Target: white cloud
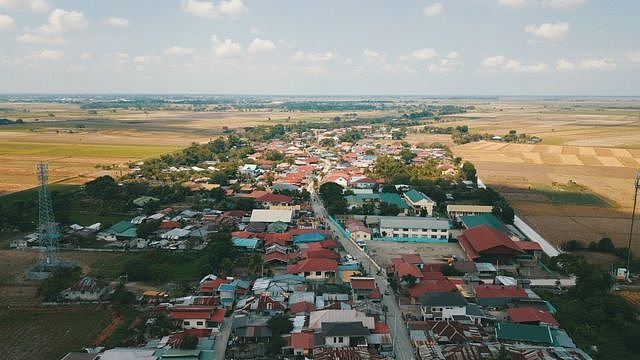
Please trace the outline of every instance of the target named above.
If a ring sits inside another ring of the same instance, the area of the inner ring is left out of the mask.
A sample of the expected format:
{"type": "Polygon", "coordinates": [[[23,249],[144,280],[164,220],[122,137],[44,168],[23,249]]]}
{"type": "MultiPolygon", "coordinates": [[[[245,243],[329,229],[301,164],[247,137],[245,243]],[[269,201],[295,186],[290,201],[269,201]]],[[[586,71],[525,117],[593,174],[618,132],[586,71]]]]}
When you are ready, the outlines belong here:
{"type": "Polygon", "coordinates": [[[46,49],[39,52],[37,52],[27,56],[28,59],[43,60],[51,60],[53,61],[62,59],[66,57],[66,54],[62,51],[58,50],[54,50],[46,49]]]}
{"type": "Polygon", "coordinates": [[[276,46],[274,42],[270,40],[262,39],[255,37],[249,45],[248,48],[248,52],[251,53],[255,53],[262,52],[271,51],[276,49],[276,46]]]}
{"type": "Polygon", "coordinates": [[[92,58],[92,55],[89,53],[82,53],[78,58],[83,61],[86,61],[92,58]]]}
{"type": "Polygon", "coordinates": [[[237,18],[246,13],[249,9],[243,4],[242,0],[222,0],[218,5],[211,1],[193,0],[183,0],[182,5],[183,11],[196,16],[212,19],[218,19],[224,17],[237,18]]]}
{"type": "Polygon", "coordinates": [[[587,70],[606,71],[614,70],[617,68],[617,64],[614,59],[610,58],[601,58],[599,59],[585,59],[576,64],[572,62],[565,59],[561,59],[557,60],[556,65],[556,70],[561,71],[587,70]]]}
{"type": "Polygon", "coordinates": [[[517,8],[522,7],[526,4],[527,0],[498,0],[498,5],[513,8],[517,8]]]}
{"type": "Polygon", "coordinates": [[[603,58],[599,59],[586,59],[580,62],[579,68],[585,70],[600,70],[604,71],[609,70],[614,70],[617,66],[616,62],[610,58],[603,58]]]}
{"type": "Polygon", "coordinates": [[[152,55],[139,55],[141,56],[136,56],[132,58],[133,62],[140,65],[159,61],[162,59],[158,56],[152,55]]]}
{"type": "Polygon", "coordinates": [[[555,23],[544,23],[538,26],[531,24],[526,26],[524,30],[527,33],[532,35],[534,39],[542,41],[547,42],[555,43],[563,40],[570,28],[569,24],[565,22],[559,22],[555,23]]]}
{"type": "Polygon", "coordinates": [[[0,0],[0,8],[6,8],[11,10],[20,11],[28,11],[39,12],[48,11],[51,7],[51,6],[48,0],[0,0]]]}
{"type": "Polygon", "coordinates": [[[509,59],[502,55],[496,55],[498,56],[487,57],[482,61],[481,65],[485,70],[495,72],[531,73],[542,73],[548,71],[549,67],[546,63],[526,64],[514,59],[509,59]]]}
{"type": "Polygon", "coordinates": [[[536,5],[548,8],[561,9],[567,9],[576,7],[586,3],[588,0],[498,0],[497,2],[499,6],[502,6],[512,8],[521,8],[528,5],[536,5]]]}
{"type": "Polygon", "coordinates": [[[61,9],[56,9],[51,12],[48,18],[47,22],[34,30],[28,30],[22,35],[18,37],[18,41],[28,43],[46,43],[53,44],[66,42],[62,35],[65,33],[81,30],[87,26],[88,22],[85,18],[83,13],[73,10],[69,11],[61,9]]]}
{"type": "Polygon", "coordinates": [[[38,32],[45,34],[58,34],[75,30],[80,30],[87,26],[88,22],[85,18],[83,13],[73,10],[69,11],[61,9],[56,9],[49,15],[47,23],[38,28],[38,32]]]}
{"type": "Polygon", "coordinates": [[[300,63],[323,63],[328,62],[336,58],[336,54],[329,51],[322,53],[306,53],[303,51],[297,51],[292,57],[292,61],[300,63]]]}
{"type": "Polygon", "coordinates": [[[214,56],[222,58],[234,56],[242,51],[242,48],[240,44],[229,39],[228,38],[222,41],[215,35],[213,35],[211,40],[213,45],[212,50],[214,56]]]}
{"type": "Polygon", "coordinates": [[[422,13],[426,16],[435,16],[441,14],[443,10],[443,7],[441,3],[435,3],[433,4],[425,7],[422,13]]]}
{"type": "Polygon", "coordinates": [[[576,69],[576,65],[569,61],[564,59],[560,59],[558,60],[557,60],[555,69],[558,71],[572,71],[576,69]]]}
{"type": "Polygon", "coordinates": [[[640,51],[635,51],[637,52],[633,52],[629,53],[627,57],[628,61],[633,62],[635,63],[640,62],[640,51]]]}
{"type": "Polygon", "coordinates": [[[366,63],[372,64],[373,63],[378,64],[382,64],[386,63],[387,57],[386,55],[376,51],[366,48],[368,49],[363,50],[363,51],[362,55],[366,63]]]}
{"type": "Polygon", "coordinates": [[[130,26],[130,23],[128,19],[120,17],[110,17],[104,22],[108,25],[115,27],[126,27],[130,26]]]}
{"type": "Polygon", "coordinates": [[[123,64],[127,62],[129,60],[130,56],[128,53],[121,52],[117,52],[108,56],[113,59],[117,64],[123,64]]]}
{"type": "Polygon", "coordinates": [[[411,53],[411,57],[417,60],[421,60],[422,61],[426,60],[430,60],[438,56],[436,51],[430,48],[421,48],[423,49],[416,50],[411,53]]]}
{"type": "Polygon", "coordinates": [[[14,27],[15,23],[14,19],[8,15],[0,14],[0,30],[4,30],[9,29],[14,27]]]}
{"type": "Polygon", "coordinates": [[[177,46],[171,46],[173,47],[166,48],[163,52],[168,55],[175,56],[181,56],[193,54],[195,52],[193,48],[188,48],[177,46]]]}
{"type": "Polygon", "coordinates": [[[436,63],[428,65],[427,70],[432,73],[442,74],[446,74],[451,73],[456,71],[464,65],[460,60],[460,54],[454,51],[449,53],[446,58],[440,60],[436,63]]]}

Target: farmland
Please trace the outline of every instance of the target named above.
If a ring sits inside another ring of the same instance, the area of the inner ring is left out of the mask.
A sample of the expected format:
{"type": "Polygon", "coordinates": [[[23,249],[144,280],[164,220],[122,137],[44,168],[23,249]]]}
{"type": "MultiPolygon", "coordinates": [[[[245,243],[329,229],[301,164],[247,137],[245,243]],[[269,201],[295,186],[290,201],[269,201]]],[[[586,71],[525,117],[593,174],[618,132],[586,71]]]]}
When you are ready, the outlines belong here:
{"type": "Polygon", "coordinates": [[[35,359],[50,360],[59,359],[71,349],[79,350],[83,347],[93,343],[101,332],[111,322],[112,312],[106,309],[91,307],[74,307],[72,308],[40,309],[33,309],[28,312],[24,311],[0,310],[0,331],[3,335],[0,339],[0,346],[3,350],[3,359],[35,359]]]}
{"type": "MultiPolygon", "coordinates": [[[[474,163],[483,182],[501,191],[512,203],[520,215],[545,237],[557,244],[573,239],[585,242],[596,241],[605,236],[611,237],[617,246],[626,246],[635,173],[640,167],[640,111],[627,104],[603,103],[591,104],[573,104],[499,103],[478,107],[477,113],[448,118],[447,126],[468,125],[472,132],[489,133],[503,136],[512,129],[542,138],[542,144],[514,144],[499,142],[477,142],[451,147],[455,154],[474,163]]],[[[636,242],[632,249],[640,253],[640,245],[636,242]]]]}

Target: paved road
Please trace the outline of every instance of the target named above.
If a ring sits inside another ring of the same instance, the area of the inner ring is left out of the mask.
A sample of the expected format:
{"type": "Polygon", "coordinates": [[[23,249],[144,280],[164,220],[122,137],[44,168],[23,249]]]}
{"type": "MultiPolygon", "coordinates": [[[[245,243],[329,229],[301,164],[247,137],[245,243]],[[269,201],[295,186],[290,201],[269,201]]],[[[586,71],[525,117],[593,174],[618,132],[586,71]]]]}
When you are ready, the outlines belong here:
{"type": "Polygon", "coordinates": [[[214,349],[214,360],[224,360],[228,341],[230,335],[232,324],[233,317],[231,316],[225,318],[224,321],[223,326],[220,332],[216,337],[214,349]]]}
{"type": "MultiPolygon", "coordinates": [[[[375,277],[380,291],[384,294],[389,286],[383,272],[380,272],[384,275],[377,275],[375,270],[377,267],[371,259],[353,242],[345,237],[342,233],[332,222],[328,220],[326,210],[316,193],[310,187],[311,197],[311,204],[315,214],[333,232],[340,243],[346,251],[361,262],[368,273],[375,277]]],[[[410,360],[415,359],[412,346],[406,328],[405,323],[401,316],[401,311],[398,305],[398,300],[389,287],[389,295],[383,295],[383,304],[387,306],[388,311],[387,316],[387,322],[390,327],[392,337],[394,340],[395,358],[401,360],[410,360]]]]}

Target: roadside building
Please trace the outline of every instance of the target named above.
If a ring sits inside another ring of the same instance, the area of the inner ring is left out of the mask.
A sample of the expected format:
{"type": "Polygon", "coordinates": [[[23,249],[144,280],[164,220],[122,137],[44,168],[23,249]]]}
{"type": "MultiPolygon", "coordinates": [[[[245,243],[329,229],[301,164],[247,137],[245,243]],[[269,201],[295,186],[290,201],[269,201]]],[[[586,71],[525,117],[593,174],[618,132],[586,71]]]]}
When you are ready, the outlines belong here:
{"type": "Polygon", "coordinates": [[[447,213],[449,218],[453,220],[459,220],[463,216],[476,216],[484,214],[492,214],[492,206],[480,205],[453,204],[448,204],[447,207],[447,213]]]}
{"type": "Polygon", "coordinates": [[[439,240],[443,242],[447,242],[450,236],[450,231],[451,225],[448,220],[438,219],[430,217],[386,217],[380,217],[380,235],[384,238],[404,239],[424,239],[439,240]]]}

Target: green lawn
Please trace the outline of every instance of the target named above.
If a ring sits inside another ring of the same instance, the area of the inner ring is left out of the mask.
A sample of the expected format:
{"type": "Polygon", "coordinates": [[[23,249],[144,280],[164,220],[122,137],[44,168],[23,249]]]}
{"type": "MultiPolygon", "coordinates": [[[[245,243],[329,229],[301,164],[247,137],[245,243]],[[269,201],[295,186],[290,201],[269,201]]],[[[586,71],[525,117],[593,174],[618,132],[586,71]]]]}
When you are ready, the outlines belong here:
{"type": "Polygon", "coordinates": [[[77,351],[86,346],[92,346],[94,341],[111,320],[112,312],[106,309],[91,307],[74,308],[61,308],[41,310],[21,310],[11,311],[1,310],[0,315],[0,346],[3,359],[25,359],[58,360],[68,352],[77,351]]]}
{"type": "Polygon", "coordinates": [[[543,195],[552,203],[574,205],[599,207],[610,208],[616,206],[615,202],[592,192],[586,188],[579,185],[568,187],[565,185],[554,186],[540,185],[536,185],[534,190],[543,195]]]}
{"type": "MultiPolygon", "coordinates": [[[[33,188],[29,189],[5,195],[0,196],[1,201],[6,204],[15,202],[20,201],[30,201],[38,199],[38,187],[33,188]]],[[[55,192],[66,193],[70,193],[79,190],[79,185],[53,184],[49,184],[49,192],[51,193],[55,192]]]]}

